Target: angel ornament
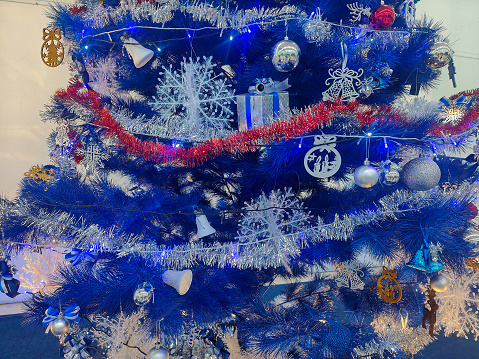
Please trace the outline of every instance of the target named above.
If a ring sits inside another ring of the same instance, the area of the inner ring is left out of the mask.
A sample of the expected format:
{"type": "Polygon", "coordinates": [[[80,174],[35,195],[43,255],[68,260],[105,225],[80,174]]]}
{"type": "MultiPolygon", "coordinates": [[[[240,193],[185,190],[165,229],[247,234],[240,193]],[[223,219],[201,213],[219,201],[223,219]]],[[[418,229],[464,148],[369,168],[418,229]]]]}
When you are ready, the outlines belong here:
{"type": "Polygon", "coordinates": [[[341,47],[343,58],[342,67],[333,71],[332,68],[328,70],[330,77],[324,83],[331,86],[327,90],[323,92],[323,101],[333,101],[339,97],[344,101],[352,102],[353,101],[360,96],[356,89],[362,85],[362,82],[360,78],[363,74],[363,68],[357,71],[347,68],[347,59],[348,61],[347,46],[342,42],[341,47]]]}

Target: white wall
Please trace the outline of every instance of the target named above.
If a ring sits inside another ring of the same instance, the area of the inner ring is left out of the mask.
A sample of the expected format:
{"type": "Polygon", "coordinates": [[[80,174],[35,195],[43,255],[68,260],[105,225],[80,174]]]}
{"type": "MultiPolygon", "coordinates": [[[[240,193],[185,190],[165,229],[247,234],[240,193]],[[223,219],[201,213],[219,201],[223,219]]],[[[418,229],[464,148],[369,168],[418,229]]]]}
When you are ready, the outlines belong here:
{"type": "MultiPolygon", "coordinates": [[[[43,64],[40,57],[40,51],[42,44],[42,29],[47,26],[47,18],[43,15],[44,7],[17,3],[0,2],[0,166],[1,170],[0,187],[0,194],[6,195],[10,198],[14,198],[18,184],[24,173],[36,164],[49,164],[45,140],[53,127],[40,121],[39,112],[56,89],[67,86],[68,76],[68,66],[64,64],[55,68],[50,68],[43,64]]],[[[442,82],[439,88],[426,95],[428,99],[436,101],[443,96],[448,96],[463,90],[479,87],[479,0],[421,0],[417,5],[417,19],[425,13],[435,19],[443,22],[456,53],[455,60],[458,88],[454,89],[445,68],[441,77],[442,82]]]]}

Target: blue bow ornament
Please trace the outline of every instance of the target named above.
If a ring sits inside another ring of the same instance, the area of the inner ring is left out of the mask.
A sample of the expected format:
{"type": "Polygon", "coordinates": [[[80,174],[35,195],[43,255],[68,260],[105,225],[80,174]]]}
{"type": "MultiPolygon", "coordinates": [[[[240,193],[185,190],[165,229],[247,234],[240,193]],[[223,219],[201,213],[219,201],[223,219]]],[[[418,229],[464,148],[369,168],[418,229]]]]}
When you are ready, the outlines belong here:
{"type": "Polygon", "coordinates": [[[0,291],[4,293],[11,298],[13,298],[20,294],[18,291],[20,285],[20,281],[14,278],[11,272],[9,267],[5,261],[0,261],[0,291]]]}
{"type": "Polygon", "coordinates": [[[73,248],[72,249],[69,253],[65,254],[65,260],[70,262],[72,266],[74,266],[78,264],[83,260],[87,262],[91,262],[95,260],[97,255],[97,253],[96,252],[88,251],[82,251],[81,249],[73,248]]]}
{"type": "Polygon", "coordinates": [[[45,333],[48,333],[51,329],[52,324],[56,319],[60,319],[64,318],[70,321],[79,322],[82,320],[79,316],[80,307],[73,303],[67,307],[63,312],[60,312],[56,309],[50,306],[45,312],[46,317],[43,319],[42,324],[48,326],[45,333]]]}

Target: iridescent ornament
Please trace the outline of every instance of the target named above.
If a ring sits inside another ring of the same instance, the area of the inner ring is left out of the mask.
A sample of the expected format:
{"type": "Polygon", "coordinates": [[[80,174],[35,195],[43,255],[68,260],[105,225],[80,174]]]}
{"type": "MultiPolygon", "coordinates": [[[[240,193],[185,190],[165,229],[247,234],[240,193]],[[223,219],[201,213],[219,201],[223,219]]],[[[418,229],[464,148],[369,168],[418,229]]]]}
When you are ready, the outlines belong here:
{"type": "Polygon", "coordinates": [[[430,282],[431,288],[440,293],[447,291],[449,287],[449,281],[445,276],[438,274],[437,274],[432,277],[431,276],[430,282]]]}
{"type": "Polygon", "coordinates": [[[169,358],[169,354],[167,350],[163,347],[161,346],[157,343],[154,348],[150,349],[150,350],[147,354],[146,359],[167,359],[169,358]]]}
{"type": "Polygon", "coordinates": [[[373,186],[377,183],[379,179],[379,175],[376,169],[370,165],[370,162],[366,159],[363,166],[357,168],[354,173],[354,180],[355,184],[363,188],[369,188],[373,186]]]}
{"type": "Polygon", "coordinates": [[[288,39],[286,36],[285,39],[280,41],[274,45],[273,50],[272,62],[276,70],[280,72],[289,72],[295,69],[299,63],[301,52],[300,48],[295,42],[288,39]]]}
{"type": "Polygon", "coordinates": [[[426,158],[415,158],[408,162],[404,167],[402,173],[402,180],[410,189],[418,191],[426,191],[434,187],[439,183],[441,176],[441,172],[439,166],[433,160],[426,158]]]}
{"type": "Polygon", "coordinates": [[[52,322],[51,327],[51,331],[55,336],[59,336],[63,335],[67,333],[70,327],[70,324],[68,320],[64,318],[59,317],[52,322]]]}
{"type": "Polygon", "coordinates": [[[390,6],[384,4],[384,1],[381,1],[381,5],[376,8],[371,12],[370,19],[370,24],[373,29],[386,29],[390,28],[393,24],[395,19],[395,14],[394,9],[390,6]]]}
{"type": "Polygon", "coordinates": [[[146,282],[142,283],[144,284],[138,286],[134,293],[134,294],[133,298],[136,305],[142,306],[148,303],[151,299],[153,295],[153,292],[154,288],[150,283],[146,282]]]}
{"type": "Polygon", "coordinates": [[[453,51],[447,43],[443,42],[437,42],[427,48],[424,54],[424,62],[426,66],[432,69],[436,69],[441,68],[447,65],[452,59],[453,51]]]}
{"type": "Polygon", "coordinates": [[[374,91],[372,84],[374,80],[371,76],[364,81],[362,83],[358,91],[360,96],[360,98],[364,99],[370,96],[374,91]]]}

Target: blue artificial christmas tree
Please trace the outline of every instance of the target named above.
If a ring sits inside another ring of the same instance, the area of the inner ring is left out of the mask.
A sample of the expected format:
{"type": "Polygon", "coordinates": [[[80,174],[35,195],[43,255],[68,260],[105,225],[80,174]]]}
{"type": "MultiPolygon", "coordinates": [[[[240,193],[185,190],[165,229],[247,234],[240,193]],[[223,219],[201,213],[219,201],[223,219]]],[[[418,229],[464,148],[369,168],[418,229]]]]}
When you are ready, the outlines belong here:
{"type": "MultiPolygon", "coordinates": [[[[33,326],[47,323],[65,346],[65,358],[309,358],[404,358],[416,354],[432,341],[430,332],[479,337],[478,311],[465,309],[474,306],[479,277],[465,263],[473,263],[478,250],[474,226],[477,171],[477,155],[463,159],[456,155],[476,140],[479,91],[465,92],[433,104],[419,100],[401,101],[403,94],[417,94],[434,86],[439,71],[452,63],[452,51],[434,22],[414,19],[416,1],[340,0],[295,1],[83,0],[72,6],[57,4],[50,8],[51,27],[60,29],[73,77],[66,89],[56,92],[41,117],[58,125],[48,142],[54,165],[33,168],[22,182],[18,198],[12,202],[1,200],[1,249],[6,259],[34,250],[46,255],[50,247],[64,255],[44,287],[36,291],[26,303],[25,317],[33,326]],[[430,287],[428,275],[440,271],[449,283],[449,291],[437,294],[437,320],[431,331],[422,327],[422,304],[430,287]],[[451,315],[446,311],[454,306],[463,309],[451,315]]],[[[0,288],[9,295],[12,276],[6,261],[0,288]]]]}

